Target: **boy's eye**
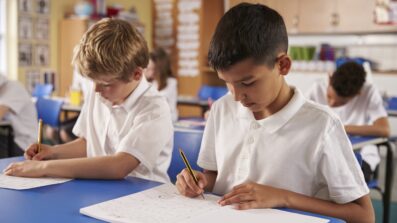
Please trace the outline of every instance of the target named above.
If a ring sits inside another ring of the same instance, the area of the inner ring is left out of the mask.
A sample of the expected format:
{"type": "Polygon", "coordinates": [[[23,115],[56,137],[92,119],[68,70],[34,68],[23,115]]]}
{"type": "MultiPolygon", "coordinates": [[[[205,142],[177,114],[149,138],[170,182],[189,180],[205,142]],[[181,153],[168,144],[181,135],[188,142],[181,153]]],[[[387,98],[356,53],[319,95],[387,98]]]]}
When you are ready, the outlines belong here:
{"type": "Polygon", "coordinates": [[[250,81],[252,82],[242,82],[241,84],[244,86],[252,86],[250,85],[254,84],[255,81],[250,81]]]}

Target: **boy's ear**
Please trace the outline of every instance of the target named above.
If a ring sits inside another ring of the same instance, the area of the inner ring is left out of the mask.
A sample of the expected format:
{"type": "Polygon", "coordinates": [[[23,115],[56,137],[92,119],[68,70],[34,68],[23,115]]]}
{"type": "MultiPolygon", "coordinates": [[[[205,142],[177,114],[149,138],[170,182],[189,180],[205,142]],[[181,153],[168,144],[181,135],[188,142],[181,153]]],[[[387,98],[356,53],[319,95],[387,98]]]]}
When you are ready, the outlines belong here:
{"type": "Polygon", "coordinates": [[[279,71],[281,75],[287,75],[291,68],[292,62],[291,58],[286,54],[282,55],[279,59],[278,65],[279,67],[279,71]]]}
{"type": "Polygon", "coordinates": [[[134,70],[133,76],[132,74],[132,79],[136,81],[138,81],[142,78],[143,74],[143,69],[144,68],[138,67],[134,70]]]}

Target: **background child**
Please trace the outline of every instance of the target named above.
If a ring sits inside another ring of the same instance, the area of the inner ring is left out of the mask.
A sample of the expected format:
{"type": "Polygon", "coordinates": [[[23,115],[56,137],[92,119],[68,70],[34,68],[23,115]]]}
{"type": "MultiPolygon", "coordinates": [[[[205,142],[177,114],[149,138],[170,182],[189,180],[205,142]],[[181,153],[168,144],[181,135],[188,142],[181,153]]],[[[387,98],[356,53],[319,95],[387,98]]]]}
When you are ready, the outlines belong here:
{"type": "Polygon", "coordinates": [[[159,91],[161,95],[165,96],[170,106],[171,110],[172,118],[174,122],[178,120],[177,99],[178,94],[177,87],[177,78],[173,75],[171,67],[170,59],[168,55],[163,48],[155,48],[150,54],[149,64],[145,70],[145,75],[148,81],[152,83],[155,88],[159,91]]]}
{"type": "MultiPolygon", "coordinates": [[[[4,76],[0,74],[0,120],[5,120],[9,121],[13,130],[14,137],[13,148],[13,155],[22,155],[24,151],[23,150],[29,145],[37,140],[37,112],[30,95],[22,85],[18,82],[9,80],[4,76]]],[[[6,135],[0,132],[0,157],[4,156],[4,152],[8,150],[8,140],[6,135]]]]}
{"type": "Polygon", "coordinates": [[[354,155],[349,141],[339,119],[324,107],[308,101],[298,89],[288,86],[284,79],[291,67],[291,58],[287,55],[288,39],[285,25],[281,16],[275,11],[265,6],[257,4],[242,3],[230,9],[221,19],[212,38],[208,55],[210,65],[218,72],[218,76],[225,81],[231,93],[214,102],[205,128],[198,163],[205,171],[196,173],[200,183],[196,185],[187,171],[183,170],[177,177],[176,186],[182,194],[191,197],[197,196],[204,190],[223,195],[219,205],[233,205],[238,209],[285,207],[318,213],[343,219],[349,222],[374,222],[374,215],[368,189],[364,180],[362,172],[354,155]]]}
{"type": "Polygon", "coordinates": [[[34,177],[51,176],[55,177],[84,178],[119,179],[129,175],[164,182],[169,181],[167,170],[170,162],[173,142],[173,129],[169,107],[165,99],[142,77],[144,68],[148,65],[148,52],[146,43],[140,33],[127,22],[115,19],[103,19],[87,30],[74,54],[74,63],[78,68],[80,73],[93,80],[95,92],[91,91],[77,122],[74,128],[74,132],[79,138],[69,143],[53,147],[42,145],[42,152],[38,151],[37,144],[31,145],[25,154],[25,158],[33,160],[12,164],[6,168],[5,174],[19,176],[34,177]],[[151,137],[154,131],[157,137],[151,137]]]}
{"type": "MultiPolygon", "coordinates": [[[[366,78],[366,72],[362,66],[354,62],[346,62],[339,67],[327,81],[317,81],[308,92],[308,98],[318,103],[330,106],[332,110],[339,116],[345,126],[345,129],[348,134],[366,136],[373,136],[388,137],[390,133],[390,129],[387,117],[387,113],[384,107],[382,97],[376,88],[371,84],[365,82],[366,78]]],[[[362,148],[361,152],[363,159],[363,163],[362,168],[367,182],[373,177],[373,172],[381,160],[376,145],[370,145],[362,148]]]]}

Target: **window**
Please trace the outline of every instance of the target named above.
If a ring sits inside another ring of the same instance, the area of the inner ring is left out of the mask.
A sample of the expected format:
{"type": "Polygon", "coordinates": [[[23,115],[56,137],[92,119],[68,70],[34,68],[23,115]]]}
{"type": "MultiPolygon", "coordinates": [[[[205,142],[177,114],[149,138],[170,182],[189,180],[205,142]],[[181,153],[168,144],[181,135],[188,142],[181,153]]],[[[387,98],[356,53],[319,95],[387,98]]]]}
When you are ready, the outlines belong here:
{"type": "Polygon", "coordinates": [[[6,33],[5,35],[6,29],[6,0],[0,0],[0,74],[6,74],[6,63],[7,65],[6,58],[6,48],[5,39],[6,33]]]}

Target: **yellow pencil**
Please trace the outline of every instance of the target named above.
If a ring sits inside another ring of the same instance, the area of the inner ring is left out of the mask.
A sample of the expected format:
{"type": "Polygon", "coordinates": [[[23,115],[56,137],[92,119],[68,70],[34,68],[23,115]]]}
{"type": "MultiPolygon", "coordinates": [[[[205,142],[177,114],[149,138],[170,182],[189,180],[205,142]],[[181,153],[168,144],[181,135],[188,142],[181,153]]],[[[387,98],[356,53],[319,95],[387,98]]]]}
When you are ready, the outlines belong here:
{"type": "Polygon", "coordinates": [[[42,152],[41,151],[41,147],[42,135],[42,128],[43,122],[42,124],[42,119],[39,119],[38,135],[38,153],[42,152]]]}
{"type": "MultiPolygon", "coordinates": [[[[179,152],[189,172],[193,179],[196,184],[197,186],[198,184],[198,180],[195,175],[185,155],[182,149],[180,148],[179,147],[179,152]]],[[[203,194],[202,192],[201,194],[202,198],[205,199],[204,195],[203,194]]]]}

